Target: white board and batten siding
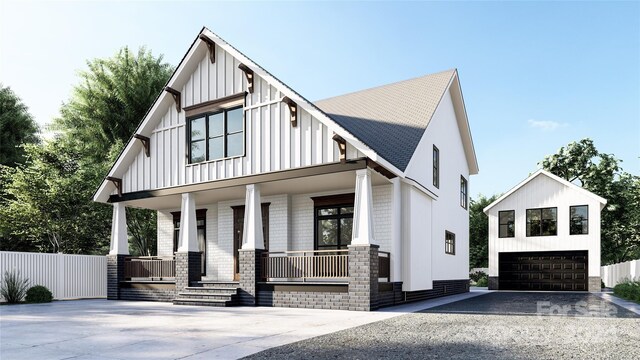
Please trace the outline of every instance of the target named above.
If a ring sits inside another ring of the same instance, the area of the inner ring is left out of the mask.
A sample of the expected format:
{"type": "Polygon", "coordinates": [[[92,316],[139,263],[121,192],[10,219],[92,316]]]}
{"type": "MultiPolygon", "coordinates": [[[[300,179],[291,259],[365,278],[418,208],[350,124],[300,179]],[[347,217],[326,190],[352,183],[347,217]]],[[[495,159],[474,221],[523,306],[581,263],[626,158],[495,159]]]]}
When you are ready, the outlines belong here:
{"type": "Polygon", "coordinates": [[[498,276],[498,253],[505,252],[553,251],[588,250],[588,276],[593,277],[600,276],[600,219],[601,203],[593,197],[541,173],[498,203],[487,211],[489,226],[489,276],[498,276]],[[526,236],[526,209],[548,208],[557,206],[557,236],[526,236]],[[588,235],[569,235],[570,206],[588,205],[588,235]],[[498,211],[515,210],[515,237],[509,238],[498,238],[498,211]]]}
{"type": "MultiPolygon", "coordinates": [[[[331,131],[317,119],[298,106],[298,126],[291,127],[289,107],[281,101],[283,94],[259,76],[254,74],[254,92],[247,94],[244,107],[245,134],[245,156],[192,164],[188,164],[187,154],[185,110],[178,112],[173,102],[166,104],[164,112],[158,111],[157,124],[151,134],[150,158],[141,149],[123,176],[123,192],[130,192],[178,186],[202,182],[330,163],[339,162],[339,152],[331,131]]],[[[180,90],[184,107],[241,93],[247,91],[247,82],[243,72],[238,67],[240,62],[216,45],[216,61],[212,64],[205,50],[200,53],[201,59],[180,90]]],[[[359,158],[365,156],[348,143],[347,158],[359,158]]]]}
{"type": "Polygon", "coordinates": [[[52,292],[55,299],[100,298],[105,298],[107,293],[107,264],[105,256],[56,254],[16,252],[8,252],[2,251],[0,255],[0,282],[3,279],[6,271],[19,271],[22,277],[28,279],[30,286],[41,285],[45,286],[52,292]]]}

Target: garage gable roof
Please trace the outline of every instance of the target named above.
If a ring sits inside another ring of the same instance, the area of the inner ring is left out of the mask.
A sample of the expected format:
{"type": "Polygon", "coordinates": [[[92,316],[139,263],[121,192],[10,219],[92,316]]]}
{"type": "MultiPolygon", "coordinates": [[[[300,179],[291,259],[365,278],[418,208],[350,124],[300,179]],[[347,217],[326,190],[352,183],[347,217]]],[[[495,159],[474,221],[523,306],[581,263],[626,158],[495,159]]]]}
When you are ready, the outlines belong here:
{"type": "Polygon", "coordinates": [[[504,200],[512,194],[537,177],[543,175],[548,177],[564,185],[582,193],[582,194],[595,200],[601,203],[601,206],[604,206],[607,202],[607,200],[587,190],[553,174],[543,169],[539,169],[539,170],[530,175],[530,176],[510,190],[501,196],[489,205],[482,210],[485,214],[492,208],[496,205],[504,200]]]}

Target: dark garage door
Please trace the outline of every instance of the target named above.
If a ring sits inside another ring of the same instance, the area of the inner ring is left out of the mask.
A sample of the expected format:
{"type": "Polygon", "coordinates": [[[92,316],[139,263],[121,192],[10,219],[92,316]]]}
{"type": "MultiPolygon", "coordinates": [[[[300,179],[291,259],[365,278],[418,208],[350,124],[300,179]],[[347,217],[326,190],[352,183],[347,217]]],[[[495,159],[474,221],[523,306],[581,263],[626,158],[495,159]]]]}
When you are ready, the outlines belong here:
{"type": "Polygon", "coordinates": [[[586,291],[588,280],[587,274],[588,264],[588,251],[555,251],[551,252],[533,252],[499,253],[499,290],[543,290],[566,291],[586,291]]]}

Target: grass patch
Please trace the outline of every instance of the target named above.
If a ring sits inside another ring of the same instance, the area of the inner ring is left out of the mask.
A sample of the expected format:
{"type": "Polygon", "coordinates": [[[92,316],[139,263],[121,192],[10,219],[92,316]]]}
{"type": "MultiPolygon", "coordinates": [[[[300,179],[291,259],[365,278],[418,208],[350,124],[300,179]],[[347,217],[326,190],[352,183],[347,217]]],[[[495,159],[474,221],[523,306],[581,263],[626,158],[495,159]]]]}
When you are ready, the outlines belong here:
{"type": "Polygon", "coordinates": [[[615,295],[621,298],[635,302],[640,304],[640,280],[633,280],[627,279],[622,282],[616,285],[613,290],[615,295]]]}

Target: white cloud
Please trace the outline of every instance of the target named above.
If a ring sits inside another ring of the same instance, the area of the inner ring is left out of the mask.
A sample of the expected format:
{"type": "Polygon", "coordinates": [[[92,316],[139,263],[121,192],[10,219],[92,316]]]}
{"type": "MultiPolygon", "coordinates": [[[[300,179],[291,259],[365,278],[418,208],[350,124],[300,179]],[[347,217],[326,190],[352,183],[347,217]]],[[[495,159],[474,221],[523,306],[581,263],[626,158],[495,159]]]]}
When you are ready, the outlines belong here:
{"type": "Polygon", "coordinates": [[[540,129],[544,131],[553,131],[559,128],[563,127],[567,127],[569,125],[566,123],[560,123],[555,121],[530,119],[529,118],[528,123],[531,128],[535,128],[540,129]]]}

